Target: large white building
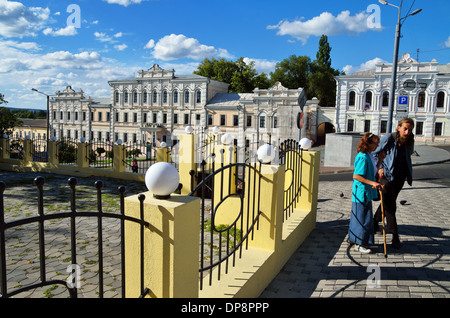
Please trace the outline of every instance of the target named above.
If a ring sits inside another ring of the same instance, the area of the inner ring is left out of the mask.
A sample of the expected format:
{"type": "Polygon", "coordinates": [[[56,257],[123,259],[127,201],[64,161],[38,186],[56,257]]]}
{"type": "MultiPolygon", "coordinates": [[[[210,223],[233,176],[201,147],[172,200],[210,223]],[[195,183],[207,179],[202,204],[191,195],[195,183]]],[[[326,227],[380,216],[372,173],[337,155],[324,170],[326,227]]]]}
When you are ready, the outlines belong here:
{"type": "Polygon", "coordinates": [[[156,145],[163,141],[171,145],[178,135],[184,133],[186,126],[191,126],[198,131],[204,132],[217,126],[224,132],[231,134],[236,145],[247,147],[257,144],[261,140],[268,142],[278,139],[297,138],[299,134],[296,121],[301,106],[307,101],[303,89],[287,89],[279,83],[268,89],[255,89],[253,93],[239,94],[228,93],[229,84],[198,75],[175,75],[175,70],[165,70],[155,64],[150,69],[139,71],[137,77],[127,79],[108,81],[111,88],[111,97],[107,99],[85,97],[83,91],[75,91],[69,86],[63,91],[56,92],[56,96],[50,99],[50,135],[59,138],[67,137],[71,138],[102,139],[113,141],[120,139],[125,142],[134,142],[139,141],[156,145]]]}
{"type": "MultiPolygon", "coordinates": [[[[417,141],[430,142],[450,142],[450,65],[439,65],[435,59],[430,62],[418,62],[405,53],[399,61],[397,75],[397,86],[395,99],[393,125],[395,130],[397,120],[407,116],[415,120],[415,135],[417,141]]],[[[335,127],[336,132],[371,132],[381,135],[385,133],[387,129],[388,111],[392,64],[379,63],[374,70],[336,77],[337,91],[335,118],[327,118],[335,127]]]]}

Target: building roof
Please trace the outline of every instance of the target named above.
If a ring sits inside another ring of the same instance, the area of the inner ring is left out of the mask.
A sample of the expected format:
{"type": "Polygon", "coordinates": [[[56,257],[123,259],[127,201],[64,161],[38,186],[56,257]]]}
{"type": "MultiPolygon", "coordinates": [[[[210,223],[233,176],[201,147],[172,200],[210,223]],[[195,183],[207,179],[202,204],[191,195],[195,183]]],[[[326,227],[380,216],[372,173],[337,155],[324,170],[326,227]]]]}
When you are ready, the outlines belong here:
{"type": "Polygon", "coordinates": [[[47,120],[45,119],[35,119],[25,118],[21,118],[19,119],[23,122],[22,127],[39,128],[46,128],[47,126],[47,120]]]}
{"type": "Polygon", "coordinates": [[[253,96],[253,93],[218,93],[207,103],[206,107],[222,106],[235,107],[239,105],[244,100],[252,100],[253,96]]]}

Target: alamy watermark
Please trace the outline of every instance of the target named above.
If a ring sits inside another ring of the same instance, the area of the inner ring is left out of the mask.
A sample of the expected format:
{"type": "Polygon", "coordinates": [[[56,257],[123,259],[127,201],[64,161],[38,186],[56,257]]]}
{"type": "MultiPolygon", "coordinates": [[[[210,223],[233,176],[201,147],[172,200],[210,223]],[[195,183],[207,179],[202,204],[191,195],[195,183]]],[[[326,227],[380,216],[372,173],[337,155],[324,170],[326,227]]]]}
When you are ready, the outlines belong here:
{"type": "Polygon", "coordinates": [[[81,269],[80,265],[76,264],[72,264],[67,267],[66,271],[67,273],[68,271],[69,275],[66,280],[66,281],[68,288],[80,288],[81,286],[81,269]]]}
{"type": "Polygon", "coordinates": [[[367,19],[367,27],[370,29],[381,29],[381,10],[379,5],[375,4],[371,4],[367,7],[366,12],[370,14],[367,19]]]}
{"type": "Polygon", "coordinates": [[[367,287],[370,288],[380,288],[381,286],[381,270],[379,266],[375,264],[371,264],[367,267],[366,271],[367,273],[371,273],[368,277],[366,281],[367,287]]]}
{"type": "Polygon", "coordinates": [[[67,26],[72,26],[75,28],[81,28],[81,9],[79,5],[75,4],[69,4],[66,11],[67,13],[71,13],[68,17],[66,22],[67,24],[67,26]]]}

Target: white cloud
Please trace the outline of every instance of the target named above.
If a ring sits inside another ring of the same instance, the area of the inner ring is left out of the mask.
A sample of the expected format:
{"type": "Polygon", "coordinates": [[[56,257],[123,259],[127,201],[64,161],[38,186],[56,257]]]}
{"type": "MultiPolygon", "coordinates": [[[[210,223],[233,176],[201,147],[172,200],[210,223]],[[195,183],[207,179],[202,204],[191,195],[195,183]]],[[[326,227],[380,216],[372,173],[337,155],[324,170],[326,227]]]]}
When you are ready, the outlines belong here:
{"type": "Polygon", "coordinates": [[[114,48],[119,51],[121,51],[125,50],[128,46],[125,44],[121,44],[119,45],[115,45],[114,48]]]}
{"type": "Polygon", "coordinates": [[[369,14],[366,12],[361,12],[353,16],[346,10],[335,16],[328,12],[323,12],[318,16],[306,21],[302,21],[303,19],[294,20],[292,22],[285,20],[280,21],[277,25],[271,25],[267,26],[267,29],[277,29],[277,35],[288,35],[297,40],[302,41],[304,45],[310,36],[320,36],[323,34],[330,36],[345,34],[357,34],[371,30],[382,30],[379,28],[370,28],[370,24],[368,22],[369,14]]]}
{"type": "Polygon", "coordinates": [[[364,71],[375,69],[377,64],[384,63],[388,63],[382,59],[377,57],[371,60],[365,62],[358,66],[346,65],[343,69],[346,75],[347,74],[351,74],[364,71]]]}
{"type": "Polygon", "coordinates": [[[263,59],[258,59],[245,57],[244,60],[245,63],[248,64],[253,61],[255,70],[259,73],[265,73],[268,75],[269,73],[274,71],[277,63],[276,61],[270,61],[263,59]]]}
{"type": "Polygon", "coordinates": [[[77,34],[76,28],[74,26],[70,25],[63,28],[56,30],[57,29],[54,30],[51,28],[50,27],[43,30],[43,34],[45,35],[58,36],[72,36],[77,34]]]}
{"type": "Polygon", "coordinates": [[[121,5],[126,7],[132,4],[138,4],[145,0],[103,0],[110,4],[116,4],[121,5]]]}
{"type": "Polygon", "coordinates": [[[144,47],[146,49],[150,49],[154,47],[155,45],[155,41],[152,39],[150,39],[144,47]]]}
{"type": "Polygon", "coordinates": [[[450,35],[447,40],[444,42],[445,46],[446,47],[450,47],[450,35]]]}
{"type": "Polygon", "coordinates": [[[44,26],[50,14],[50,10],[48,8],[34,7],[27,8],[21,3],[13,1],[6,1],[2,0],[0,3],[0,36],[7,37],[14,37],[35,36],[37,31],[41,30],[44,26]]]}
{"type": "Polygon", "coordinates": [[[154,58],[160,59],[165,61],[186,58],[197,60],[215,56],[230,58],[232,56],[224,49],[216,49],[215,47],[202,44],[195,38],[189,38],[182,34],[176,35],[175,33],[161,38],[155,45],[153,40],[151,40],[146,44],[145,48],[153,48],[152,54],[154,58]]]}

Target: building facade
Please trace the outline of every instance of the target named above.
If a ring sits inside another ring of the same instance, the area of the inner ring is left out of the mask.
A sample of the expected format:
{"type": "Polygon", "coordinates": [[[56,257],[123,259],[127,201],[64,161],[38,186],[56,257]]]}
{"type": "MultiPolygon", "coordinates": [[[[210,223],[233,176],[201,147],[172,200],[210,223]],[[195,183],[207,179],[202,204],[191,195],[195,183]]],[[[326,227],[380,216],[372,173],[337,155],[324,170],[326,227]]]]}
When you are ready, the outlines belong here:
{"type": "Polygon", "coordinates": [[[163,141],[169,146],[175,143],[179,135],[185,133],[186,126],[192,126],[196,132],[212,132],[213,127],[218,126],[222,132],[231,134],[235,144],[247,148],[253,145],[258,145],[260,141],[272,142],[278,139],[296,138],[300,135],[296,120],[301,106],[307,101],[303,89],[287,89],[279,83],[268,89],[255,89],[253,93],[237,94],[228,93],[229,84],[196,75],[184,75],[176,76],[174,69],[166,70],[155,64],[150,69],[139,71],[136,78],[108,81],[111,88],[111,98],[105,99],[86,97],[82,90],[76,92],[69,86],[63,91],[57,91],[55,97],[50,99],[50,135],[58,138],[91,139],[102,139],[110,141],[136,142],[149,143],[156,147],[163,141]]]}
{"type": "MultiPolygon", "coordinates": [[[[418,62],[405,53],[398,63],[397,84],[393,117],[393,130],[395,130],[397,120],[408,116],[415,120],[415,141],[441,143],[450,142],[450,65],[439,65],[435,59],[430,62],[418,62]]],[[[335,126],[336,132],[371,132],[381,135],[387,132],[388,112],[392,64],[379,63],[374,70],[336,77],[337,91],[335,119],[331,120],[335,126]]]]}

